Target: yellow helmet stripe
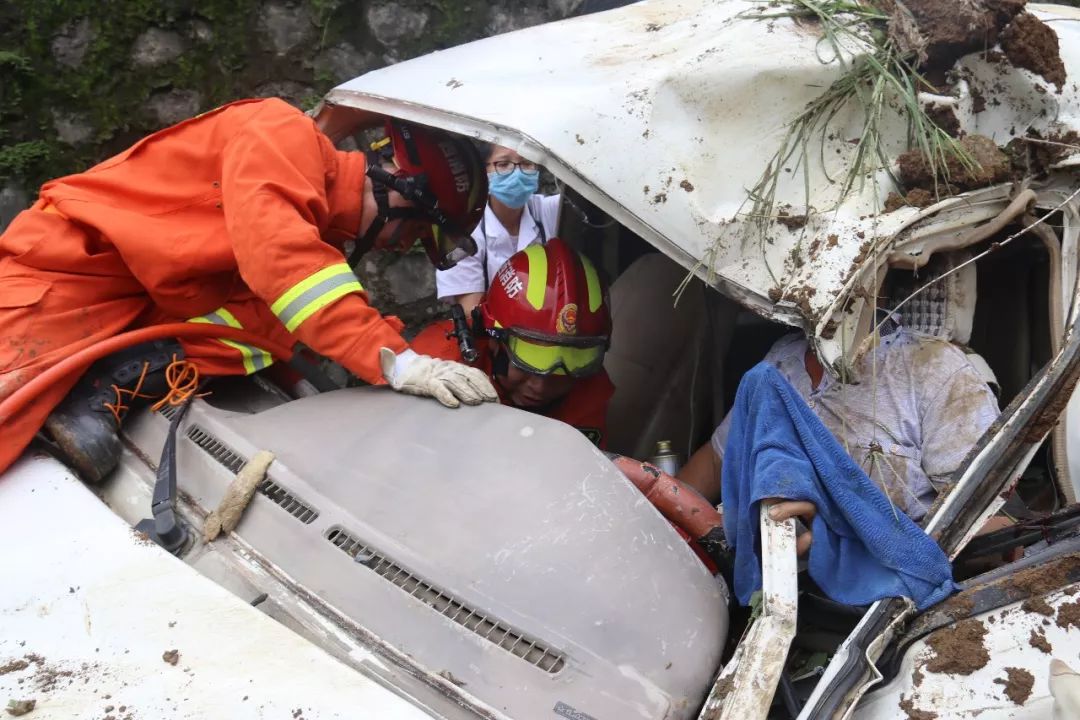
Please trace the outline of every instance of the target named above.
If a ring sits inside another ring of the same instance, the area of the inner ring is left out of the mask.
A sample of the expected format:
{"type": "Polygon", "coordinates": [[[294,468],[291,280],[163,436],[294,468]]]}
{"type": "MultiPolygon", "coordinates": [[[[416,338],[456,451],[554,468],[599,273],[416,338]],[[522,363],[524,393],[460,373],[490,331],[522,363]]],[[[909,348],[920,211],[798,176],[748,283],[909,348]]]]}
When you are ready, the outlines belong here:
{"type": "Polygon", "coordinates": [[[528,260],[528,279],[526,289],[526,299],[534,308],[539,310],[543,307],[547,286],[548,262],[545,249],[542,245],[532,244],[525,249],[528,260]]]}
{"type": "Polygon", "coordinates": [[[589,259],[579,253],[585,273],[588,293],[588,305],[590,312],[596,312],[601,305],[603,298],[599,278],[595,268],[589,259]]]}

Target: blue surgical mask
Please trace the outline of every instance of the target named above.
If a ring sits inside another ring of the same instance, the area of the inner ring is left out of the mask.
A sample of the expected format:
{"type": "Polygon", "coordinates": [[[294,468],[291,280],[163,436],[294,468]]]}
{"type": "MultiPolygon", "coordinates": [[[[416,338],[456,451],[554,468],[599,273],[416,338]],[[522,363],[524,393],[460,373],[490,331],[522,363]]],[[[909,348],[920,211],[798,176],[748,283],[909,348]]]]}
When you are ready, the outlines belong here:
{"type": "Polygon", "coordinates": [[[494,173],[488,173],[489,189],[490,195],[509,207],[515,209],[524,207],[530,197],[538,191],[539,172],[529,175],[524,173],[516,167],[512,172],[505,175],[494,173]]]}

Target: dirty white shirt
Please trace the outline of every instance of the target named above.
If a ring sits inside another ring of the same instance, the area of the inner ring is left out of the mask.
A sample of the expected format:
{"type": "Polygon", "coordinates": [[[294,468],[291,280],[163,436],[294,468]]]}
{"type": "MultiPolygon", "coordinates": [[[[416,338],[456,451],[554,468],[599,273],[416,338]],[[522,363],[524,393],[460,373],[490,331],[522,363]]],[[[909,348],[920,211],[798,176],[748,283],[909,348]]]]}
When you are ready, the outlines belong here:
{"type": "MultiPolygon", "coordinates": [[[[785,336],[776,342],[765,358],[785,377],[860,466],[912,520],[921,521],[942,486],[999,414],[997,401],[987,384],[959,348],[945,341],[920,335],[902,328],[885,337],[874,351],[868,352],[856,368],[857,384],[845,384],[826,373],[815,391],[803,360],[808,343],[802,334],[785,336]]],[[[730,424],[730,413],[712,435],[711,446],[722,460],[730,424]]]]}
{"type": "Polygon", "coordinates": [[[473,230],[472,236],[478,246],[476,254],[459,262],[452,269],[436,272],[437,297],[445,301],[457,295],[476,292],[485,292],[494,280],[498,270],[510,256],[534,243],[540,242],[542,235],[539,228],[541,223],[547,240],[555,237],[558,230],[558,222],[560,195],[545,196],[533,195],[526,204],[519,226],[519,234],[515,236],[510,234],[498,219],[489,205],[485,208],[484,221],[473,230]],[[487,286],[484,275],[485,264],[487,268],[487,286]]]}

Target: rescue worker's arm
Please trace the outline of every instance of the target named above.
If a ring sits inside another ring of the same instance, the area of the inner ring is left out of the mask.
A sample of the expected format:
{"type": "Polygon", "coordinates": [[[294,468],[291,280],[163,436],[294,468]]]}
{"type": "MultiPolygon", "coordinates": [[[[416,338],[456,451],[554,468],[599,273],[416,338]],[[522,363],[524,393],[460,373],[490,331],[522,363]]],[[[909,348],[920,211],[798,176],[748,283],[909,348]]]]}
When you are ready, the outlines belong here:
{"type": "MultiPolygon", "coordinates": [[[[289,331],[314,350],[333,359],[365,381],[376,385],[385,382],[379,362],[379,349],[386,346],[398,354],[408,348],[404,338],[367,303],[363,289],[340,252],[322,240],[319,227],[325,227],[330,213],[326,194],[327,170],[336,167],[336,157],[329,144],[321,142],[312,120],[297,111],[273,103],[249,121],[226,145],[222,173],[222,196],[227,225],[242,280],[267,303],[289,331]]],[[[356,189],[359,206],[362,187],[356,189]]]]}

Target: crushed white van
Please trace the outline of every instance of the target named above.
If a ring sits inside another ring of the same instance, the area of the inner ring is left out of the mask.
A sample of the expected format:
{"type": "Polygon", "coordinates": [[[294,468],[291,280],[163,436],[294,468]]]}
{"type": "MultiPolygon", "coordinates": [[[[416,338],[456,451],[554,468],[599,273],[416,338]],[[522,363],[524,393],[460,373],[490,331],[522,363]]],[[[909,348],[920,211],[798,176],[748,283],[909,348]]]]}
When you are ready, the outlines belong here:
{"type": "MultiPolygon", "coordinates": [[[[921,614],[903,597],[855,608],[800,590],[794,525],[762,519],[765,582],[760,614],[750,621],[672,527],[581,433],[554,421],[495,404],[456,410],[375,388],[347,388],[296,400],[262,379],[222,381],[185,411],[143,412],[127,424],[122,466],[100,486],[85,486],[64,464],[33,448],[0,479],[0,543],[5,548],[0,598],[0,701],[34,701],[31,717],[317,717],[644,720],[703,718],[1043,718],[1077,705],[1080,637],[1080,404],[1070,398],[1080,375],[1080,10],[1044,4],[1027,8],[1055,33],[1067,78],[1060,86],[988,49],[963,56],[936,92],[918,91],[918,103],[950,117],[956,137],[981,136],[1019,153],[1009,172],[975,188],[941,187],[921,202],[895,183],[909,140],[909,108],[883,101],[869,141],[864,104],[840,104],[816,131],[790,146],[792,123],[872,47],[829,42],[820,19],[776,10],[803,3],[690,0],[649,1],[495,37],[370,72],[331,91],[315,113],[322,129],[342,143],[388,115],[512,147],[547,168],[563,187],[562,231],[615,277],[630,265],[625,238],[680,265],[686,301],[673,304],[678,282],[659,290],[697,340],[673,362],[681,370],[647,390],[655,405],[631,447],[648,447],[656,437],[706,438],[726,392],[694,383],[703,356],[735,372],[783,328],[802,328],[831,372],[841,374],[874,341],[879,288],[889,274],[911,280],[927,331],[966,347],[999,390],[1004,411],[955,476],[923,525],[957,563],[1024,549],[1024,557],[963,579],[960,593],[921,614]],[[202,525],[239,470],[261,449],[276,457],[234,533],[204,542],[202,525]],[[1039,516],[990,535],[974,535],[1014,491],[1043,503],[1039,516]],[[166,525],[178,535],[171,554],[148,538],[166,525]],[[699,413],[694,391],[710,395],[709,412],[699,413]]],[[[889,308],[904,316],[917,303],[905,296],[889,308]]]]}

